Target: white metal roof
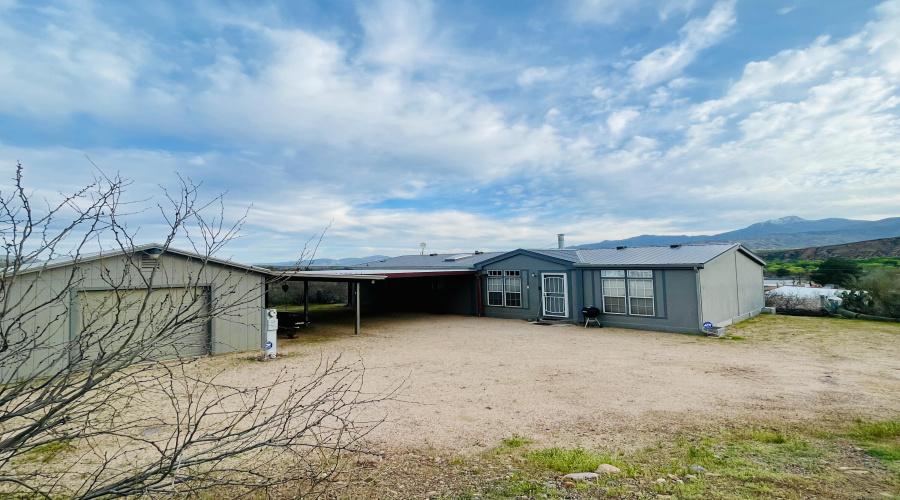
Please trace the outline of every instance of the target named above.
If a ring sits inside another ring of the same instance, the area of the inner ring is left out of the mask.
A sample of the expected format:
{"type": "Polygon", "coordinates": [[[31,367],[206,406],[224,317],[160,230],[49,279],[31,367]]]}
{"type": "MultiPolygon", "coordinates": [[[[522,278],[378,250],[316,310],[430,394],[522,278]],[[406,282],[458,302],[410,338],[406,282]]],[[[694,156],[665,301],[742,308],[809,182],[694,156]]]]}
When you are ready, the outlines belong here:
{"type": "Polygon", "coordinates": [[[393,277],[408,277],[434,275],[474,274],[474,270],[456,269],[343,269],[339,270],[293,271],[272,272],[272,275],[289,278],[326,280],[330,278],[344,280],[381,280],[393,277]]]}
{"type": "Polygon", "coordinates": [[[849,290],[842,289],[815,287],[789,286],[782,286],[766,292],[769,295],[804,298],[817,298],[822,296],[833,297],[849,290]]]}

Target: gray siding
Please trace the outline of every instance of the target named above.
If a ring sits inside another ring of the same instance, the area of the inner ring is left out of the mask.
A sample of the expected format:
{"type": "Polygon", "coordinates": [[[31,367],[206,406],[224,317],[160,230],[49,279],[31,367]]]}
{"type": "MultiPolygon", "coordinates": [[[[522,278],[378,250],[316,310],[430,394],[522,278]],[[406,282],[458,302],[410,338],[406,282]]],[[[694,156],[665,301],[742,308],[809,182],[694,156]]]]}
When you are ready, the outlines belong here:
{"type": "Polygon", "coordinates": [[[725,326],[756,315],[765,303],[762,282],[762,267],[740,252],[733,250],[710,261],[700,272],[700,279],[702,314],[701,322],[710,322],[717,326],[725,326]]]}
{"type": "Polygon", "coordinates": [[[569,319],[573,318],[572,304],[578,302],[573,300],[576,289],[575,271],[570,271],[566,265],[525,255],[515,255],[511,257],[485,266],[483,270],[521,270],[523,290],[522,307],[505,307],[488,305],[486,280],[482,282],[482,299],[484,306],[484,315],[488,317],[516,319],[537,319],[541,313],[541,272],[565,272],[567,276],[567,281],[569,304],[569,319]]]}
{"type": "MultiPolygon", "coordinates": [[[[144,274],[125,256],[100,259],[24,274],[18,277],[8,293],[12,300],[24,299],[19,307],[10,310],[4,318],[4,329],[13,333],[12,340],[20,343],[25,335],[30,345],[29,356],[0,368],[0,382],[32,375],[51,365],[69,362],[65,350],[77,324],[74,304],[78,290],[107,290],[115,288],[145,288],[149,273],[144,274]],[[10,323],[24,311],[48,301],[50,303],[23,317],[19,325],[10,323]],[[74,289],[59,300],[50,300],[68,288],[74,289]]],[[[209,262],[204,268],[201,262],[175,254],[165,254],[159,258],[159,267],[154,278],[154,287],[202,286],[209,290],[212,308],[226,312],[213,319],[209,327],[212,354],[260,348],[262,341],[262,310],[264,306],[265,275],[209,262]]]]}
{"type": "MultiPolygon", "coordinates": [[[[655,316],[645,316],[602,314],[599,321],[605,326],[682,333],[699,333],[696,274],[693,270],[675,269],[654,269],[654,302],[655,316]]],[[[583,291],[584,303],[577,306],[578,316],[583,322],[580,312],[581,307],[593,305],[603,310],[603,305],[600,270],[583,270],[583,291]]]]}

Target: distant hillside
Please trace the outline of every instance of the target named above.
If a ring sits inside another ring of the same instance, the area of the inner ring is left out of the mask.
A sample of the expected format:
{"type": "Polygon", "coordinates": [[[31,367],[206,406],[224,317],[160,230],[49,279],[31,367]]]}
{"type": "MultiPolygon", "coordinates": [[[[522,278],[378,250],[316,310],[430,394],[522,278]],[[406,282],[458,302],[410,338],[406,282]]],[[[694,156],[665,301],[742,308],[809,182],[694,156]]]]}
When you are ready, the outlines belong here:
{"type": "Polygon", "coordinates": [[[791,216],[754,224],[742,229],[711,235],[694,236],[676,235],[644,235],[621,240],[608,240],[592,244],[581,245],[573,248],[610,248],[623,245],[629,246],[662,245],[677,243],[717,243],[728,242],[741,243],[750,249],[788,249],[841,244],[900,236],[900,217],[869,221],[834,218],[817,220],[806,220],[795,216],[791,216]]]}
{"type": "MultiPolygon", "coordinates": [[[[353,258],[334,259],[326,258],[316,258],[311,261],[307,260],[301,262],[300,266],[329,267],[333,267],[350,266],[362,264],[373,261],[386,259],[391,257],[381,255],[376,255],[367,257],[353,258]]],[[[286,261],[284,262],[258,264],[256,265],[266,266],[287,267],[297,265],[296,261],[286,261]]]]}
{"type": "Polygon", "coordinates": [[[900,237],[894,237],[837,245],[781,250],[759,250],[755,252],[765,260],[780,261],[797,259],[806,260],[824,260],[831,257],[840,257],[856,259],[879,257],[900,257],[900,237]]]}

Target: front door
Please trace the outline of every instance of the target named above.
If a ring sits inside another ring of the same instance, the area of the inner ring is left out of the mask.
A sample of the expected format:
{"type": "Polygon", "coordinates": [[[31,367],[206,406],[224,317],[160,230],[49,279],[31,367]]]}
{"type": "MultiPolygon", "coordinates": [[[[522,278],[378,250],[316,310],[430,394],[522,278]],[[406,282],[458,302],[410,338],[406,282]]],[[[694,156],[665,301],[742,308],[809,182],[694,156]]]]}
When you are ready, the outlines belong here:
{"type": "Polygon", "coordinates": [[[553,317],[568,317],[568,307],[566,277],[565,273],[542,273],[543,315],[553,317]]]}

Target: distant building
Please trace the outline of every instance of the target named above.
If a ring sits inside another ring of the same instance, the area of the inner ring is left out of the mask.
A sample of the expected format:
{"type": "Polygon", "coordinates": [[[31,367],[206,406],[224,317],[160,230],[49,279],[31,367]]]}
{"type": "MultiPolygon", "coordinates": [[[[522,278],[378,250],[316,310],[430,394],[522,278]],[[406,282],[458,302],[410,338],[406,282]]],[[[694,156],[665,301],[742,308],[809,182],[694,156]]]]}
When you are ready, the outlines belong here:
{"type": "Polygon", "coordinates": [[[826,302],[838,305],[842,303],[842,299],[841,294],[849,290],[832,287],[783,286],[765,292],[768,303],[779,307],[795,309],[802,309],[817,310],[822,308],[826,302]]]}

